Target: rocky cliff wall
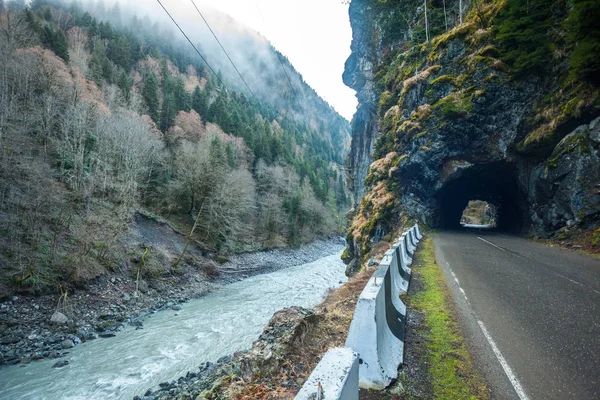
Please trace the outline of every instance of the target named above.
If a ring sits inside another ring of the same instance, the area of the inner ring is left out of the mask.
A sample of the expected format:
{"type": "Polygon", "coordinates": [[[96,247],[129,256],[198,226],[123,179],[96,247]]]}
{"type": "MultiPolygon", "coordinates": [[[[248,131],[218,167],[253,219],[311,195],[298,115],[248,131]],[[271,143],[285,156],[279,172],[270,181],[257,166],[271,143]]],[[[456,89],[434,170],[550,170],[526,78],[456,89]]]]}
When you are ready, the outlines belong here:
{"type": "MultiPolygon", "coordinates": [[[[560,36],[573,8],[559,8],[539,20],[549,32],[552,49],[534,59],[537,43],[533,52],[520,48],[530,44],[514,39],[511,1],[482,2],[463,12],[463,21],[438,29],[438,33],[421,38],[418,28],[424,17],[424,8],[398,1],[354,0],[349,7],[353,31],[352,54],[346,64],[344,82],[356,90],[360,105],[352,123],[353,137],[348,163],[357,211],[348,235],[347,261],[364,256],[376,240],[414,219],[438,229],[458,226],[461,214],[469,200],[484,200],[498,206],[498,228],[546,237],[566,237],[598,229],[600,221],[600,105],[598,84],[593,75],[574,76],[571,55],[578,48],[560,36]]],[[[435,15],[437,3],[427,3],[429,17],[435,15]]],[[[544,47],[546,38],[543,33],[537,39],[544,47]]]]}

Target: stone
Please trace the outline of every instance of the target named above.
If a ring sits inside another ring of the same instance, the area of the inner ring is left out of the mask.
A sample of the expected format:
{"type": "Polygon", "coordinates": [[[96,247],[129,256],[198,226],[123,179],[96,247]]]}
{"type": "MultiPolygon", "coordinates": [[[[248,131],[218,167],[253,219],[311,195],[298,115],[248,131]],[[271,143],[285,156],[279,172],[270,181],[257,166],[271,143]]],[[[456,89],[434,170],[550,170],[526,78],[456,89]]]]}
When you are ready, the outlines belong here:
{"type": "Polygon", "coordinates": [[[61,368],[67,365],[69,365],[69,361],[65,360],[61,360],[52,365],[52,368],[61,368]]]}
{"type": "Polygon", "coordinates": [[[131,300],[131,296],[129,294],[125,293],[123,295],[123,301],[125,302],[129,302],[131,300]]]}
{"type": "Polygon", "coordinates": [[[55,311],[50,320],[51,323],[58,324],[65,324],[69,321],[68,320],[67,316],[62,313],[58,311],[55,311]]]}
{"type": "Polygon", "coordinates": [[[15,344],[21,341],[21,339],[19,336],[15,335],[7,335],[9,336],[5,336],[0,339],[0,344],[6,345],[15,344]]]}
{"type": "Polygon", "coordinates": [[[69,349],[74,347],[74,345],[73,341],[69,339],[66,339],[60,343],[62,349],[69,349]]]}

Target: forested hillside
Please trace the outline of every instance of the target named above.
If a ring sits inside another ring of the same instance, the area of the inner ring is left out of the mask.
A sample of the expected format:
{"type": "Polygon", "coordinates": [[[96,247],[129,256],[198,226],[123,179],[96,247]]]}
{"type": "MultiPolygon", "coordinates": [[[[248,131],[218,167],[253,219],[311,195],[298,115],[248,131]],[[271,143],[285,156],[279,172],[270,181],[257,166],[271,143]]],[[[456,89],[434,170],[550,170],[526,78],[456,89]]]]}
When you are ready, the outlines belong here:
{"type": "MultiPolygon", "coordinates": [[[[349,125],[305,83],[284,58],[276,69],[272,62],[280,57],[265,39],[240,27],[237,37],[230,32],[225,43],[246,42],[248,49],[260,48],[264,50],[241,69],[253,91],[246,90],[227,67],[216,76],[187,43],[167,26],[152,22],[147,16],[122,15],[118,4],[107,10],[101,5],[36,0],[27,5],[23,0],[0,1],[0,268],[0,295],[16,290],[43,290],[83,283],[107,271],[126,271],[145,251],[125,244],[131,223],[137,212],[166,221],[178,231],[188,233],[193,229],[192,241],[212,253],[250,250],[303,243],[344,227],[343,213],[349,206],[341,164],[349,143],[349,125]],[[260,54],[269,55],[265,62],[260,54]]],[[[165,274],[174,272],[168,263],[154,273],[165,274]]]]}

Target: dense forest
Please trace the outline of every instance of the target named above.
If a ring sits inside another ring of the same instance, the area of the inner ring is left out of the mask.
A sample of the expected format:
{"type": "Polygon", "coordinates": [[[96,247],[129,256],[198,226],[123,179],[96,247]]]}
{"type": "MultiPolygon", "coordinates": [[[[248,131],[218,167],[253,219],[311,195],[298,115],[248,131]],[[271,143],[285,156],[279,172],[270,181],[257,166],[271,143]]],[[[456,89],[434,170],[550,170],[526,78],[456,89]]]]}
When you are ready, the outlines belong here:
{"type": "Polygon", "coordinates": [[[267,69],[258,58],[255,65],[245,65],[243,71],[255,68],[249,84],[262,89],[249,92],[227,71],[214,74],[185,41],[167,27],[133,15],[127,23],[117,3],[107,10],[103,4],[35,0],[27,5],[24,0],[0,1],[0,242],[1,292],[6,293],[16,289],[40,291],[66,284],[85,282],[109,270],[124,269],[133,250],[124,248],[124,239],[137,211],[165,221],[181,232],[193,232],[192,240],[215,252],[232,252],[299,244],[344,228],[344,212],[349,206],[342,167],[349,141],[349,124],[303,82],[290,64],[267,43],[271,59],[280,57],[282,67],[267,69]]]}

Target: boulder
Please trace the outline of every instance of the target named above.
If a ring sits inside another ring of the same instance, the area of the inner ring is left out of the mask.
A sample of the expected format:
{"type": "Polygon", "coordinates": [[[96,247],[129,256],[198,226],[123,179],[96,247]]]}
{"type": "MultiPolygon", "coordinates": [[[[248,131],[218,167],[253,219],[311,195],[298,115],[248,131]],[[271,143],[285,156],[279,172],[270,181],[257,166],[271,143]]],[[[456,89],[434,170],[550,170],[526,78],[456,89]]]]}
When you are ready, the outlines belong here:
{"type": "Polygon", "coordinates": [[[62,313],[58,311],[55,311],[50,320],[51,323],[58,324],[65,324],[69,321],[68,320],[67,316],[62,313]]]}
{"type": "Polygon", "coordinates": [[[69,361],[65,360],[61,360],[52,365],[52,368],[61,368],[69,364],[69,361]]]}

